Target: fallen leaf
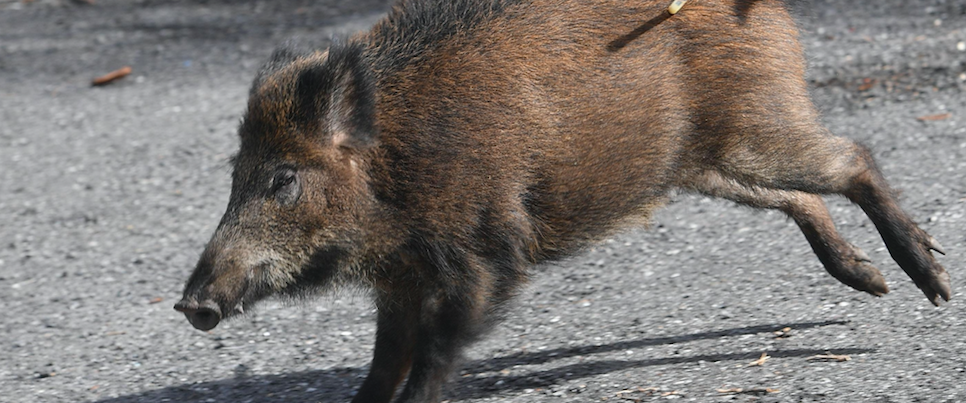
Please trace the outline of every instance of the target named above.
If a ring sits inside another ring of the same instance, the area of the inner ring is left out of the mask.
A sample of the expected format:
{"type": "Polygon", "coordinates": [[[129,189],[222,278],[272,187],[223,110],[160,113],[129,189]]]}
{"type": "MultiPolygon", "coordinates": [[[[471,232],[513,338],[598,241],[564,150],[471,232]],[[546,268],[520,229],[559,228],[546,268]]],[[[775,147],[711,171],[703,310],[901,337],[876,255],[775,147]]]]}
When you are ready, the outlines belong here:
{"type": "Polygon", "coordinates": [[[758,394],[777,393],[781,390],[770,388],[753,388],[749,389],[737,388],[731,388],[727,389],[718,389],[717,392],[723,394],[758,394]]]}
{"type": "Polygon", "coordinates": [[[787,338],[791,336],[791,332],[792,328],[790,327],[786,327],[778,331],[773,332],[776,336],[776,338],[787,338]]]}
{"type": "MultiPolygon", "coordinates": [[[[621,400],[625,400],[629,401],[640,402],[642,398],[637,395],[635,396],[634,394],[639,392],[645,394],[649,396],[655,393],[660,391],[660,389],[656,387],[651,387],[645,388],[637,387],[636,390],[627,389],[619,391],[615,393],[615,397],[621,400]]],[[[671,392],[666,392],[661,396],[668,396],[672,394],[680,394],[676,390],[671,392]]]]}
{"type": "Polygon", "coordinates": [[[771,357],[767,355],[767,354],[763,352],[760,357],[756,360],[746,365],[746,366],[750,367],[751,366],[761,366],[771,357]]]}
{"type": "Polygon", "coordinates": [[[916,118],[916,120],[923,121],[935,121],[944,120],[949,118],[952,116],[951,113],[947,113],[928,115],[920,116],[916,118]]]}
{"type": "Polygon", "coordinates": [[[156,304],[162,302],[164,299],[161,297],[157,297],[153,298],[147,303],[152,304],[156,304]]]}
{"type": "Polygon", "coordinates": [[[858,88],[859,91],[866,91],[874,87],[878,80],[870,78],[865,78],[862,83],[858,88]]]}

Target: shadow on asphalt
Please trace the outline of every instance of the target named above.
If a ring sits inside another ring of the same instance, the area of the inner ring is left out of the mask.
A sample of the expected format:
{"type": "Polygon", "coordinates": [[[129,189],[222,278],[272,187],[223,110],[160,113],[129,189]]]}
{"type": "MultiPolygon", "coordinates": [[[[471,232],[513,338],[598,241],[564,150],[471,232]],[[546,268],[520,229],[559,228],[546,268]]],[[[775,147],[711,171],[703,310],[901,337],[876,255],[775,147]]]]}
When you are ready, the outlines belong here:
{"type": "MultiPolygon", "coordinates": [[[[526,352],[491,358],[469,361],[462,366],[464,375],[451,385],[446,395],[453,400],[476,399],[520,390],[543,388],[585,377],[634,368],[699,362],[750,361],[759,357],[760,352],[677,356],[636,360],[611,360],[589,361],[515,375],[502,375],[498,371],[516,366],[539,365],[566,358],[612,352],[644,347],[751,334],[775,332],[788,327],[795,330],[847,324],[843,321],[825,321],[753,326],[667,337],[631,340],[599,345],[526,352]]],[[[301,401],[345,401],[349,400],[367,372],[367,367],[337,367],[328,369],[277,375],[253,376],[240,375],[236,378],[170,387],[137,394],[102,400],[97,403],[170,402],[244,402],[259,403],[301,401]]],[[[850,355],[875,352],[874,349],[852,348],[837,349],[824,347],[812,349],[795,349],[766,351],[773,358],[806,357],[829,352],[850,355]]]]}

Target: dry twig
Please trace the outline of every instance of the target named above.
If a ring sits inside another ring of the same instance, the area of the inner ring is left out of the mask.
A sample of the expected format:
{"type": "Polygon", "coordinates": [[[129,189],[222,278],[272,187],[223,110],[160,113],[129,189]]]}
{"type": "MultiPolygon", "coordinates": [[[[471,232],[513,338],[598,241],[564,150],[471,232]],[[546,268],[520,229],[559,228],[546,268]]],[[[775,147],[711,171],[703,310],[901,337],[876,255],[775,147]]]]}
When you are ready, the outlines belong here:
{"type": "Polygon", "coordinates": [[[770,388],[753,388],[749,389],[737,388],[731,388],[727,389],[718,389],[717,392],[724,394],[760,394],[777,393],[781,390],[770,388]]]}
{"type": "Polygon", "coordinates": [[[121,68],[96,78],[92,82],[92,86],[100,86],[105,85],[131,74],[132,70],[130,66],[125,66],[121,68]]]}
{"type": "Polygon", "coordinates": [[[839,362],[850,361],[851,357],[847,355],[837,355],[828,353],[830,354],[822,354],[813,356],[806,359],[809,361],[816,360],[835,361],[839,362]]]}
{"type": "Polygon", "coordinates": [[[948,119],[952,116],[951,113],[947,113],[928,115],[920,116],[915,119],[921,121],[936,121],[948,119]]]}

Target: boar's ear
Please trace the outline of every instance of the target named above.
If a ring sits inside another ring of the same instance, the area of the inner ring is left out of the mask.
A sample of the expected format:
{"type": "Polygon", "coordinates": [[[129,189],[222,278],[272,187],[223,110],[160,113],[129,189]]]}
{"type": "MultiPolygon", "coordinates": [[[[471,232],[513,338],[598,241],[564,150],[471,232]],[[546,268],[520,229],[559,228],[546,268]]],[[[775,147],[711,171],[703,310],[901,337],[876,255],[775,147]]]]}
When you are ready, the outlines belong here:
{"type": "Polygon", "coordinates": [[[326,59],[319,64],[306,68],[299,77],[297,88],[301,114],[312,121],[309,126],[319,128],[313,131],[321,136],[320,141],[330,146],[359,149],[372,145],[376,139],[375,126],[374,86],[371,70],[367,67],[363,47],[357,43],[331,46],[326,59]]]}
{"type": "Polygon", "coordinates": [[[261,66],[253,82],[251,89],[252,95],[263,85],[266,79],[299,59],[311,55],[311,52],[301,47],[297,41],[293,40],[289,40],[280,47],[275,50],[269,60],[261,66]]]}

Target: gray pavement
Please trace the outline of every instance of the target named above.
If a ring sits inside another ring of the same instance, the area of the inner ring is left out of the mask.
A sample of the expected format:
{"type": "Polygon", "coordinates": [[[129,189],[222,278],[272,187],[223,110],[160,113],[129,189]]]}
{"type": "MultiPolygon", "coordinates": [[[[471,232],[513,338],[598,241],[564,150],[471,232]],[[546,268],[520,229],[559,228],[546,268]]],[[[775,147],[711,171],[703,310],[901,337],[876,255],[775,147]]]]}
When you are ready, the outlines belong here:
{"type": "MultiPolygon", "coordinates": [[[[365,375],[373,342],[374,314],[364,291],[354,290],[300,302],[268,301],[255,312],[206,333],[195,330],[171,307],[226,204],[230,185],[226,160],[237,146],[235,132],[253,73],[277,43],[294,36],[322,47],[333,33],[363,29],[387,9],[384,1],[97,0],[93,6],[81,2],[0,0],[0,402],[271,402],[348,400],[365,375]],[[92,88],[89,79],[124,65],[132,66],[134,74],[109,86],[92,88]]],[[[940,258],[953,278],[954,300],[934,309],[889,257],[870,222],[841,197],[827,199],[841,233],[868,253],[884,273],[893,292],[879,299],[854,291],[827,276],[795,225],[778,213],[755,211],[718,200],[682,195],[656,216],[651,228],[620,234],[572,260],[535,269],[533,284],[518,298],[507,320],[472,349],[445,395],[453,402],[729,401],[798,402],[966,402],[965,273],[966,177],[966,0],[856,1],[795,2],[810,60],[810,84],[830,130],[869,145],[913,218],[944,244],[949,255],[940,258]],[[849,355],[849,362],[812,359],[819,354],[849,355]],[[749,365],[764,353],[771,357],[760,365],[749,365]],[[916,120],[938,114],[941,120],[916,120]]]]}

